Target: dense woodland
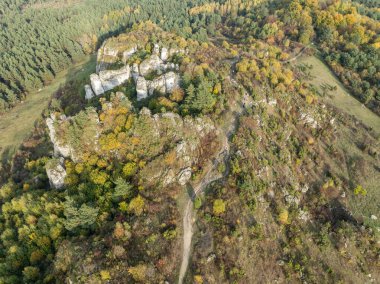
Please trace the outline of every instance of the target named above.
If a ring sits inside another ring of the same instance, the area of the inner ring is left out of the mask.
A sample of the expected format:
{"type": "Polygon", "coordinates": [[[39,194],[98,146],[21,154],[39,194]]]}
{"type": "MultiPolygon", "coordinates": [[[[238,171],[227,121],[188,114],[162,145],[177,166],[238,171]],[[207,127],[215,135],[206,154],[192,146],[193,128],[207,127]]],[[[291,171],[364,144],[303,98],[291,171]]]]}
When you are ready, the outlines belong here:
{"type": "MultiPolygon", "coordinates": [[[[94,52],[104,39],[111,35],[119,33],[137,22],[149,20],[161,24],[165,29],[181,31],[182,35],[203,40],[207,40],[207,31],[200,26],[205,26],[205,20],[193,22],[187,16],[188,7],[186,2],[178,1],[133,1],[120,0],[107,2],[99,0],[59,1],[15,1],[0,2],[0,24],[1,28],[0,35],[0,111],[7,109],[15,105],[18,101],[23,100],[26,94],[41,88],[52,80],[57,73],[69,67],[73,62],[80,61],[84,54],[88,54],[94,52]]],[[[192,1],[193,5],[197,5],[197,1],[192,1]]]]}
{"type": "Polygon", "coordinates": [[[216,169],[220,177],[207,184],[205,191],[192,201],[196,215],[194,249],[184,283],[247,283],[262,282],[327,283],[376,281],[379,276],[379,220],[371,217],[379,214],[379,153],[378,136],[364,125],[325,102],[316,87],[309,84],[307,67],[289,63],[300,51],[322,57],[351,93],[379,114],[380,95],[379,24],[375,15],[376,2],[292,1],[229,0],[225,1],[100,1],[24,1],[8,0],[1,6],[2,40],[1,83],[4,108],[8,108],[28,93],[48,83],[58,72],[97,48],[108,36],[128,32],[119,39],[128,43],[133,39],[144,49],[130,60],[140,61],[150,55],[155,43],[186,48],[187,53],[175,55],[173,59],[179,66],[181,86],[169,95],[157,93],[142,101],[137,101],[133,80],[88,101],[84,99],[83,86],[89,80],[74,79],[57,92],[30,136],[23,144],[11,162],[4,164],[0,173],[0,283],[166,283],[177,283],[181,254],[183,204],[215,163],[225,140],[229,145],[229,152],[218,163],[216,169]],[[69,119],[55,125],[58,137],[78,153],[62,159],[55,157],[45,120],[51,116],[58,118],[66,115],[69,119]],[[164,181],[171,171],[183,168],[185,161],[190,159],[193,174],[186,186],[164,181]],[[61,164],[67,173],[63,188],[55,189],[50,185],[46,170],[61,164]],[[187,142],[194,147],[185,159],[176,149],[187,142]]]}

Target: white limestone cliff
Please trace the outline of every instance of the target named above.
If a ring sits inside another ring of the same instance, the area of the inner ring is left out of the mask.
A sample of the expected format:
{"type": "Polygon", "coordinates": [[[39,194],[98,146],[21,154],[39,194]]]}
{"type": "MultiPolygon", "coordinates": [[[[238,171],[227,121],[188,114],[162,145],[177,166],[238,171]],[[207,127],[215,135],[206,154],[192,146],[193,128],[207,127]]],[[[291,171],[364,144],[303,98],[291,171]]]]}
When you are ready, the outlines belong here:
{"type": "Polygon", "coordinates": [[[88,100],[89,100],[95,96],[94,92],[92,90],[91,86],[87,84],[87,85],[84,86],[85,92],[85,99],[88,100]]]}
{"type": "Polygon", "coordinates": [[[55,188],[56,189],[60,189],[64,186],[64,182],[67,175],[67,173],[64,167],[64,160],[65,159],[62,158],[58,159],[54,159],[49,161],[46,165],[46,171],[51,187],[55,188]]]}
{"type": "Polygon", "coordinates": [[[158,55],[154,54],[142,62],[139,67],[140,69],[140,74],[143,76],[145,76],[154,71],[158,71],[163,69],[163,62],[159,57],[158,55]]]}
{"type": "Polygon", "coordinates": [[[98,74],[91,74],[90,77],[91,85],[92,89],[96,96],[98,96],[104,93],[104,91],[101,80],[100,79],[98,74]]]}
{"type": "Polygon", "coordinates": [[[104,92],[111,90],[116,87],[122,84],[128,80],[129,80],[130,76],[130,68],[128,65],[116,70],[106,70],[99,72],[99,78],[101,82],[104,92]]]}
{"type": "MultiPolygon", "coordinates": [[[[52,114],[51,117],[46,119],[46,123],[49,130],[49,134],[51,142],[53,143],[54,151],[54,155],[58,156],[69,157],[71,153],[71,148],[66,145],[63,144],[58,141],[55,128],[54,125],[57,120],[56,119],[54,114],[52,114]]],[[[60,119],[61,120],[65,120],[67,116],[62,115],[60,119]]]]}
{"type": "Polygon", "coordinates": [[[144,99],[148,96],[147,82],[146,82],[145,78],[140,76],[141,77],[138,77],[136,81],[136,85],[137,99],[138,101],[144,99]]]}

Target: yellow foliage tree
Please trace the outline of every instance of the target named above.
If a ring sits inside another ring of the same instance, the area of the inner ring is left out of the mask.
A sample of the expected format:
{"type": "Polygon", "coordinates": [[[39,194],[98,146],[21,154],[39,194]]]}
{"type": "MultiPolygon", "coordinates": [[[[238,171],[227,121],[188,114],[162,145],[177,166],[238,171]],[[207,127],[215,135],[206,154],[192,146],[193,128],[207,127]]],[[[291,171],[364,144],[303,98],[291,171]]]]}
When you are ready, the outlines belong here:
{"type": "Polygon", "coordinates": [[[133,198],[129,204],[128,209],[131,212],[139,216],[143,213],[145,203],[143,197],[142,199],[141,195],[136,196],[138,197],[133,198]]]}

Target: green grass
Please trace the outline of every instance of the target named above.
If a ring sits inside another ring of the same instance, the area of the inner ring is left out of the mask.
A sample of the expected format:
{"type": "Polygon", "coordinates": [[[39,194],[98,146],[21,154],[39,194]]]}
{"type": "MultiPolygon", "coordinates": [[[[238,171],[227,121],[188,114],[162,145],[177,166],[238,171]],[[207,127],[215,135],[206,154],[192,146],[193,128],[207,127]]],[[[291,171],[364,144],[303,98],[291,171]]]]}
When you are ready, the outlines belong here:
{"type": "Polygon", "coordinates": [[[83,60],[75,64],[70,68],[59,73],[51,83],[40,91],[29,94],[23,103],[19,103],[17,106],[0,116],[0,155],[3,155],[2,159],[10,157],[20,145],[25,138],[30,134],[36,120],[40,117],[43,110],[47,107],[51,97],[59,88],[67,82],[73,79],[80,79],[85,77],[95,71],[95,64],[96,60],[95,56],[86,56],[83,60]]]}
{"type": "Polygon", "coordinates": [[[311,81],[312,84],[319,88],[322,93],[321,86],[324,84],[328,84],[333,86],[337,86],[337,91],[332,91],[331,96],[327,96],[323,98],[336,107],[349,114],[354,116],[364,124],[369,127],[370,127],[378,134],[380,134],[380,117],[367,108],[360,102],[352,96],[349,93],[342,84],[325,64],[321,60],[314,56],[307,57],[301,57],[295,62],[305,64],[312,65],[311,74],[313,77],[311,81]]]}

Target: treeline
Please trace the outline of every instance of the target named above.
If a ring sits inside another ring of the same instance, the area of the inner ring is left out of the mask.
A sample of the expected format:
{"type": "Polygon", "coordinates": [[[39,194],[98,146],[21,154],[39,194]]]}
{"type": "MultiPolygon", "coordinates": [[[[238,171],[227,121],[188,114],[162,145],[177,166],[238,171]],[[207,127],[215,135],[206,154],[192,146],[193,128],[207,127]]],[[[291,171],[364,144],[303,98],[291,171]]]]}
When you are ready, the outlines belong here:
{"type": "MultiPolygon", "coordinates": [[[[203,41],[207,41],[207,32],[213,32],[215,25],[208,25],[210,17],[188,17],[188,11],[191,5],[199,5],[201,1],[194,1],[190,4],[185,2],[176,0],[162,1],[142,0],[144,1],[130,0],[103,1],[98,0],[58,1],[16,0],[6,0],[0,4],[0,112],[12,107],[28,93],[39,89],[50,82],[56,75],[86,54],[93,52],[105,38],[121,32],[135,23],[150,20],[160,25],[167,30],[173,30],[185,37],[191,37],[203,41]]],[[[215,22],[222,21],[219,17],[215,22]]]]}

